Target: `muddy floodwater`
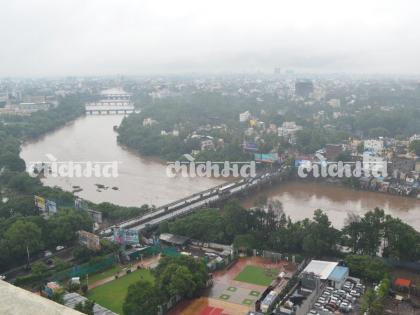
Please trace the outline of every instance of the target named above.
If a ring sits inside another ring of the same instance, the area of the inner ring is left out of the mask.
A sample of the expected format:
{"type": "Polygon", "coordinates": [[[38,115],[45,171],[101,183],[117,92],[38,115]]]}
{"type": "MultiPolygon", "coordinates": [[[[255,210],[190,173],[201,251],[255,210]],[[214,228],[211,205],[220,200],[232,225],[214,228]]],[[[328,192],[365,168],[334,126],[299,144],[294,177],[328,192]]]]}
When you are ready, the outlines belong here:
{"type": "Polygon", "coordinates": [[[299,220],[312,216],[315,209],[322,209],[327,213],[331,221],[335,227],[342,227],[348,213],[351,212],[361,215],[368,211],[378,207],[383,208],[385,212],[399,218],[405,222],[411,225],[420,231],[420,200],[413,198],[402,197],[374,192],[353,190],[348,188],[334,185],[311,182],[294,181],[269,188],[254,195],[250,196],[243,201],[244,205],[249,207],[253,206],[256,199],[261,195],[265,195],[270,199],[276,199],[282,202],[285,213],[293,219],[299,220]]]}
{"type": "Polygon", "coordinates": [[[146,204],[162,205],[181,198],[223,183],[221,179],[203,178],[187,178],[181,177],[171,178],[166,175],[166,164],[156,159],[141,157],[123,148],[117,144],[117,134],[113,128],[121,123],[123,116],[113,115],[105,115],[101,116],[84,116],[36,141],[25,144],[22,148],[21,157],[28,163],[32,161],[48,161],[47,154],[51,154],[59,161],[85,162],[89,161],[98,162],[118,161],[118,177],[114,178],[78,177],[71,178],[49,177],[43,179],[44,184],[50,186],[58,186],[67,191],[81,190],[76,194],[94,202],[101,202],[105,201],[126,206],[139,206],[146,204]]]}
{"type": "MultiPolygon", "coordinates": [[[[51,186],[58,186],[67,191],[77,191],[77,195],[94,202],[101,202],[106,201],[125,206],[139,206],[143,204],[152,204],[159,206],[223,183],[222,179],[202,178],[185,178],[181,177],[171,178],[167,176],[165,163],[156,159],[142,157],[130,151],[123,148],[117,144],[117,134],[113,128],[121,123],[122,116],[112,115],[108,116],[90,116],[82,117],[71,123],[33,142],[25,144],[22,148],[21,156],[27,163],[33,161],[48,161],[47,154],[54,156],[58,161],[70,161],[83,162],[92,161],[107,162],[118,161],[118,178],[88,178],[48,177],[43,179],[44,184],[51,186]]],[[[342,226],[348,212],[362,214],[377,206],[383,208],[386,212],[398,217],[420,230],[420,200],[364,191],[355,191],[347,188],[325,184],[302,182],[289,182],[289,183],[269,188],[260,193],[279,200],[283,203],[284,211],[293,219],[301,219],[312,216],[314,210],[319,208],[325,210],[336,228],[342,226]]],[[[242,201],[245,206],[252,206],[259,194],[255,194],[242,201]]]]}

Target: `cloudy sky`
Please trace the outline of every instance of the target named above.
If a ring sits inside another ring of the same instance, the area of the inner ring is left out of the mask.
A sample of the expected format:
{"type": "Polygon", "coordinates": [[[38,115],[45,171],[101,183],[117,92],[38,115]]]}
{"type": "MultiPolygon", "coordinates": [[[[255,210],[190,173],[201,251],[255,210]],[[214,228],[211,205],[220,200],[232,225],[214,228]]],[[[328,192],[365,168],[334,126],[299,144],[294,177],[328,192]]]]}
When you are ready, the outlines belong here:
{"type": "Polygon", "coordinates": [[[386,73],[420,74],[420,2],[416,0],[341,0],[261,0],[257,1],[237,0],[35,0],[0,0],[0,76],[100,75],[117,74],[137,75],[157,73],[272,71],[274,67],[315,73],[320,72],[386,73]]]}

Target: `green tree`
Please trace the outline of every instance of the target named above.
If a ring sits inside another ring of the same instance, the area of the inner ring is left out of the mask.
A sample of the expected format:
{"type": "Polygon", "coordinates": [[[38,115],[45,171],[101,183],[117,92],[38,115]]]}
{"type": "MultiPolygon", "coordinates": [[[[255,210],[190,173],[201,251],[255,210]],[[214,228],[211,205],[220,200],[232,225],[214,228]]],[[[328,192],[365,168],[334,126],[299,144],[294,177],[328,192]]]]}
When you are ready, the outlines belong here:
{"type": "Polygon", "coordinates": [[[255,248],[256,248],[256,241],[254,235],[253,235],[249,233],[248,234],[244,234],[238,235],[235,236],[233,244],[234,244],[235,248],[245,250],[251,250],[255,248]]]}
{"type": "Polygon", "coordinates": [[[233,239],[236,235],[246,233],[248,229],[248,219],[247,210],[242,207],[235,201],[231,201],[224,207],[223,218],[225,222],[225,232],[229,239],[233,239]]]}
{"type": "Polygon", "coordinates": [[[348,244],[352,249],[353,253],[375,256],[378,252],[382,237],[383,237],[385,220],[385,212],[381,209],[377,208],[373,211],[369,211],[359,220],[350,222],[344,227],[343,232],[345,238],[348,244]]]}
{"type": "Polygon", "coordinates": [[[317,257],[321,257],[325,255],[329,255],[335,252],[336,245],[338,240],[338,231],[332,227],[331,223],[328,218],[328,216],[319,209],[314,212],[313,221],[307,224],[306,235],[303,240],[303,250],[307,255],[317,257]]]}
{"type": "Polygon", "coordinates": [[[420,140],[415,140],[410,142],[409,149],[418,156],[420,156],[420,140]]]}
{"type": "Polygon", "coordinates": [[[15,156],[17,155],[11,152],[10,152],[6,152],[0,155],[0,167],[4,167],[11,171],[14,171],[21,172],[25,170],[25,162],[20,158],[15,156]]]}
{"type": "Polygon", "coordinates": [[[55,257],[54,260],[54,269],[57,271],[61,271],[70,268],[72,266],[71,263],[64,261],[64,260],[57,257],[55,257]]]}
{"type": "Polygon", "coordinates": [[[19,219],[8,228],[4,235],[5,242],[9,248],[9,252],[16,257],[21,257],[26,255],[27,249],[31,253],[37,252],[43,247],[42,240],[41,229],[35,224],[24,219],[19,219]]]}
{"type": "Polygon", "coordinates": [[[85,211],[80,211],[72,209],[61,209],[57,214],[53,216],[48,220],[48,224],[50,233],[50,239],[56,243],[67,244],[75,240],[77,236],[76,231],[82,230],[91,231],[92,227],[92,220],[85,211]]]}
{"type": "Polygon", "coordinates": [[[387,298],[388,294],[391,284],[389,277],[385,276],[382,280],[375,291],[370,287],[366,292],[363,298],[361,308],[361,314],[374,315],[384,315],[385,299],[387,298]]]}
{"type": "Polygon", "coordinates": [[[57,303],[65,305],[64,304],[64,292],[63,290],[61,291],[57,291],[53,292],[52,297],[51,295],[51,300],[52,300],[57,303]]]}
{"type": "Polygon", "coordinates": [[[179,265],[179,264],[174,263],[167,266],[162,274],[159,278],[158,283],[160,289],[165,293],[167,298],[178,295],[182,297],[192,298],[197,288],[195,283],[193,279],[193,276],[186,266],[179,265]]]}
{"type": "Polygon", "coordinates": [[[90,300],[86,300],[83,302],[79,302],[79,303],[75,305],[74,309],[82,313],[89,315],[93,315],[94,313],[93,309],[95,304],[95,302],[90,300]]]}
{"type": "Polygon", "coordinates": [[[148,281],[144,280],[140,280],[134,284],[130,285],[123,305],[123,309],[124,315],[156,315],[158,310],[158,306],[160,303],[160,298],[159,300],[160,293],[153,284],[148,281]]]}
{"type": "Polygon", "coordinates": [[[178,257],[163,257],[160,261],[158,266],[154,272],[156,279],[156,286],[163,295],[166,300],[176,294],[186,297],[192,297],[201,289],[205,288],[207,283],[208,275],[205,264],[202,260],[195,260],[194,258],[187,256],[182,256],[178,257]]]}
{"type": "Polygon", "coordinates": [[[48,268],[45,263],[38,261],[39,262],[35,262],[32,266],[32,274],[37,277],[41,277],[45,276],[46,272],[47,272],[48,268]]]}
{"type": "Polygon", "coordinates": [[[372,282],[381,280],[388,271],[389,269],[388,265],[384,261],[377,257],[372,257],[365,255],[350,255],[345,258],[346,264],[349,268],[352,275],[363,279],[372,282]]]}
{"type": "Polygon", "coordinates": [[[382,255],[385,257],[389,257],[400,260],[411,261],[417,261],[420,257],[420,233],[413,228],[407,224],[403,223],[400,219],[394,218],[390,216],[386,216],[384,224],[384,232],[383,234],[385,246],[382,255]]]}

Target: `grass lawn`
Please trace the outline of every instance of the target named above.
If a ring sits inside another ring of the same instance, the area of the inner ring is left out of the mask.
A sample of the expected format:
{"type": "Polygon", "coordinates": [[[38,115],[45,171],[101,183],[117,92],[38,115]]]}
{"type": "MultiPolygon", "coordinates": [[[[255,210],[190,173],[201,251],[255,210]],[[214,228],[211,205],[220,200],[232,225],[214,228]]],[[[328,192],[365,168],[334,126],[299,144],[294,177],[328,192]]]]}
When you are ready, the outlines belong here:
{"type": "Polygon", "coordinates": [[[122,270],[122,268],[121,267],[117,265],[118,266],[113,266],[113,267],[102,272],[90,275],[89,276],[89,284],[92,284],[96,282],[97,281],[113,276],[122,270]]]}
{"type": "Polygon", "coordinates": [[[253,284],[265,286],[268,286],[277,275],[278,274],[278,270],[274,269],[270,269],[269,273],[267,275],[267,270],[262,267],[247,265],[234,279],[234,280],[253,284]]]}
{"type": "Polygon", "coordinates": [[[149,270],[141,269],[131,273],[118,279],[112,281],[89,291],[88,298],[118,314],[123,314],[122,307],[125,298],[127,293],[128,287],[142,278],[151,281],[155,281],[149,270]]]}

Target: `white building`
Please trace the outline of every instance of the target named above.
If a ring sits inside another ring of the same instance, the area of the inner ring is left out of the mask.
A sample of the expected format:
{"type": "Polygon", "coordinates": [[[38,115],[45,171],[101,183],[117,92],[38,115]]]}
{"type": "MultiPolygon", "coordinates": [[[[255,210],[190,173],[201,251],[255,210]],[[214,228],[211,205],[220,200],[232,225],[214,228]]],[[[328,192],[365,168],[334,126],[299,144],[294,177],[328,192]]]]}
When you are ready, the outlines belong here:
{"type": "Polygon", "coordinates": [[[166,132],[165,130],[161,130],[161,135],[165,136],[170,135],[175,136],[179,136],[179,132],[178,130],[174,130],[170,132],[166,132]]]}
{"type": "Polygon", "coordinates": [[[41,102],[37,103],[33,102],[23,102],[18,104],[17,107],[19,110],[31,113],[36,112],[41,110],[45,111],[49,109],[51,105],[52,104],[50,104],[46,102],[41,102]]]}
{"type": "Polygon", "coordinates": [[[145,118],[143,121],[142,125],[146,127],[147,126],[151,126],[157,123],[157,121],[152,119],[153,118],[148,117],[150,118],[145,118]]]}
{"type": "Polygon", "coordinates": [[[318,260],[312,260],[306,267],[301,274],[313,274],[317,277],[322,281],[327,283],[337,289],[341,288],[345,281],[349,275],[349,268],[340,266],[339,267],[337,262],[324,261],[318,260]]]}
{"type": "Polygon", "coordinates": [[[341,106],[341,102],[340,99],[331,99],[327,102],[330,107],[335,108],[339,108],[341,106]]]}
{"type": "Polygon", "coordinates": [[[363,153],[363,169],[366,175],[374,175],[386,177],[388,175],[387,170],[387,161],[383,158],[372,153],[368,151],[367,151],[363,153]]]}
{"type": "Polygon", "coordinates": [[[410,144],[412,141],[420,140],[420,134],[418,135],[419,134],[415,134],[409,138],[409,139],[410,144]]]}
{"type": "Polygon", "coordinates": [[[239,115],[239,121],[242,122],[246,122],[250,119],[251,115],[249,111],[245,111],[247,112],[241,113],[239,115]]]}
{"type": "Polygon", "coordinates": [[[382,140],[370,139],[368,140],[364,140],[364,150],[372,152],[376,154],[382,154],[384,147],[384,141],[382,140]]]}
{"type": "Polygon", "coordinates": [[[278,136],[288,138],[290,143],[294,143],[296,138],[296,133],[301,130],[302,130],[302,126],[296,125],[297,124],[293,121],[291,122],[284,122],[281,127],[278,128],[278,136]]]}

